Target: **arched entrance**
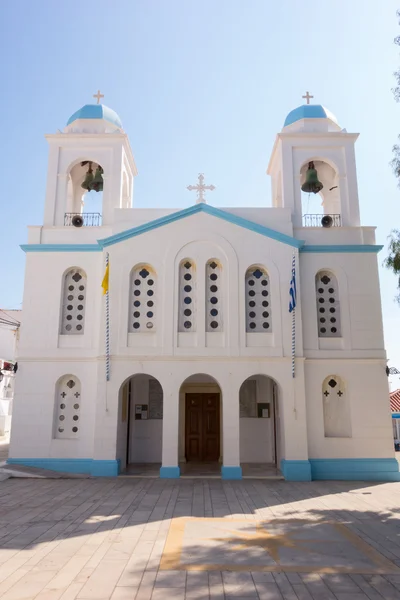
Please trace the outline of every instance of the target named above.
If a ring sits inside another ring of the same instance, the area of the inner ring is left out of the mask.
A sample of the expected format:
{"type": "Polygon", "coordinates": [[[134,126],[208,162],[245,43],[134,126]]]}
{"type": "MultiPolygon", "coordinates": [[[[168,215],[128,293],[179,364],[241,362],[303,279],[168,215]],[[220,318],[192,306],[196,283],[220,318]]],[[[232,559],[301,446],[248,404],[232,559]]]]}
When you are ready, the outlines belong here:
{"type": "Polygon", "coordinates": [[[133,475],[151,475],[158,476],[162,458],[163,391],[160,382],[155,378],[146,374],[136,374],[124,382],[120,388],[117,436],[117,458],[120,463],[121,472],[133,475]]]}
{"type": "Polygon", "coordinates": [[[217,381],[209,375],[203,374],[197,374],[189,377],[181,385],[179,395],[179,461],[182,476],[189,475],[204,475],[219,476],[222,457],[222,398],[221,389],[217,381]]]}
{"type": "Polygon", "coordinates": [[[244,477],[257,476],[277,476],[280,462],[281,430],[281,422],[279,413],[278,386],[273,379],[265,375],[258,374],[248,378],[242,383],[239,393],[239,416],[240,460],[244,477]]]}

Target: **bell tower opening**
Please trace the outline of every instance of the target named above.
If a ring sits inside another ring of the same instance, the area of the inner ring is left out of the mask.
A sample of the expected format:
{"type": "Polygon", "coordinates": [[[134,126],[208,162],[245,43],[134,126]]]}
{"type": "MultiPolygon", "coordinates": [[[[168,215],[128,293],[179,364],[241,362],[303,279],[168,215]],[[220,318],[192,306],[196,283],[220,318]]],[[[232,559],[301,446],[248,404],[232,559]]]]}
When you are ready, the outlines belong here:
{"type": "Polygon", "coordinates": [[[340,191],[338,174],[334,167],[323,160],[308,160],[303,164],[300,170],[301,204],[302,212],[302,223],[304,227],[337,227],[342,225],[341,210],[340,191]]]}
{"type": "Polygon", "coordinates": [[[101,208],[103,203],[103,193],[104,181],[103,177],[104,169],[99,163],[91,160],[84,160],[73,166],[69,173],[68,186],[67,210],[65,214],[65,225],[73,225],[79,227],[84,225],[89,226],[100,226],[102,222],[101,208]]]}

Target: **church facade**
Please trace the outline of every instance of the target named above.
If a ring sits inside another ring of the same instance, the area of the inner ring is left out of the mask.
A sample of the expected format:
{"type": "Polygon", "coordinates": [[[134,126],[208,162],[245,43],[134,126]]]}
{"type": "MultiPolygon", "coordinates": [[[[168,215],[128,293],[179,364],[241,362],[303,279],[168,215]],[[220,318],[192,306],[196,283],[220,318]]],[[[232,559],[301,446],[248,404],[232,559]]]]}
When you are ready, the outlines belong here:
{"type": "Polygon", "coordinates": [[[321,105],[303,105],[289,113],[273,147],[268,170],[272,184],[272,207],[213,208],[204,201],[204,178],[199,179],[197,203],[183,210],[133,207],[133,182],[137,172],[129,140],[116,113],[105,105],[86,105],[70,118],[63,132],[46,136],[50,149],[43,225],[29,227],[28,243],[21,247],[26,253],[24,300],[9,462],[97,476],[114,476],[132,470],[132,465],[153,466],[160,477],[177,478],[190,467],[193,474],[207,464],[225,479],[240,479],[256,466],[261,477],[276,468],[286,480],[336,479],[399,480],[399,470],[393,449],[377,261],[374,227],[361,227],[354,146],[358,136],[341,128],[333,115],[321,105]],[[304,192],[316,192],[323,206],[319,214],[305,214],[304,192]],[[102,213],[88,213],[84,205],[88,192],[95,190],[102,198],[102,213]]]}

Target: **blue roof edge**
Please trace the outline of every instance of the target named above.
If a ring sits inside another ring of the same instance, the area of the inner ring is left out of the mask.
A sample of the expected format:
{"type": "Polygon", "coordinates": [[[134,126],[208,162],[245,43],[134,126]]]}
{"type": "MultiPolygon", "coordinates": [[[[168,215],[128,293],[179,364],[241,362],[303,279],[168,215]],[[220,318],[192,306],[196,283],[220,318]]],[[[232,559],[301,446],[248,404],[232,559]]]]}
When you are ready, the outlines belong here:
{"type": "Polygon", "coordinates": [[[103,248],[120,242],[187,217],[202,212],[211,215],[259,234],[299,249],[303,246],[304,242],[290,236],[230,213],[222,209],[219,209],[202,203],[173,213],[167,216],[161,217],[143,225],[138,226],[117,234],[98,240],[98,244],[103,248]]]}
{"type": "Polygon", "coordinates": [[[102,248],[97,244],[23,244],[19,246],[25,253],[30,252],[101,252],[102,248]]]}
{"type": "Polygon", "coordinates": [[[378,253],[383,249],[384,245],[369,245],[357,244],[351,245],[304,245],[300,250],[300,252],[305,253],[378,253]]]}

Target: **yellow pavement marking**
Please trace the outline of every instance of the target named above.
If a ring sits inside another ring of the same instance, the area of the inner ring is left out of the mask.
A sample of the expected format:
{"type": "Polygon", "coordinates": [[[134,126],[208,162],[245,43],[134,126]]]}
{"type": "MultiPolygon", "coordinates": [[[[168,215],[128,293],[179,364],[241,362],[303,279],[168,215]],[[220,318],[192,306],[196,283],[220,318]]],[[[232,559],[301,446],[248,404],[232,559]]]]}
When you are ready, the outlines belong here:
{"type": "Polygon", "coordinates": [[[207,571],[219,570],[242,571],[263,571],[337,573],[387,574],[400,573],[400,569],[350,530],[343,524],[331,521],[312,521],[293,519],[259,520],[212,518],[181,517],[172,520],[160,564],[160,570],[184,570],[207,571]],[[312,547],[312,543],[321,543],[325,545],[341,542],[337,540],[317,538],[296,539],[295,535],[304,528],[319,525],[329,525],[344,538],[342,542],[348,542],[372,563],[371,567],[336,566],[310,564],[306,565],[286,565],[280,562],[280,550],[284,548],[297,549],[299,553],[317,553],[312,547]],[[267,554],[268,558],[273,560],[275,564],[251,564],[251,555],[247,564],[238,564],[234,562],[227,564],[204,563],[199,557],[199,563],[189,564],[182,563],[181,559],[186,525],[190,523],[198,523],[200,527],[199,536],[192,537],[201,552],[201,542],[207,542],[207,549],[211,550],[209,542],[215,542],[215,550],[221,542],[231,543],[231,548],[226,552],[232,552],[254,548],[262,548],[267,554]],[[203,537],[201,531],[201,525],[211,525],[229,535],[222,538],[210,536],[203,537]],[[276,533],[268,530],[268,526],[281,525],[293,525],[295,530],[284,533],[276,533]],[[235,529],[235,522],[255,528],[253,533],[243,532],[239,528],[235,529]],[[217,526],[222,523],[226,526],[222,529],[217,526]]]}

